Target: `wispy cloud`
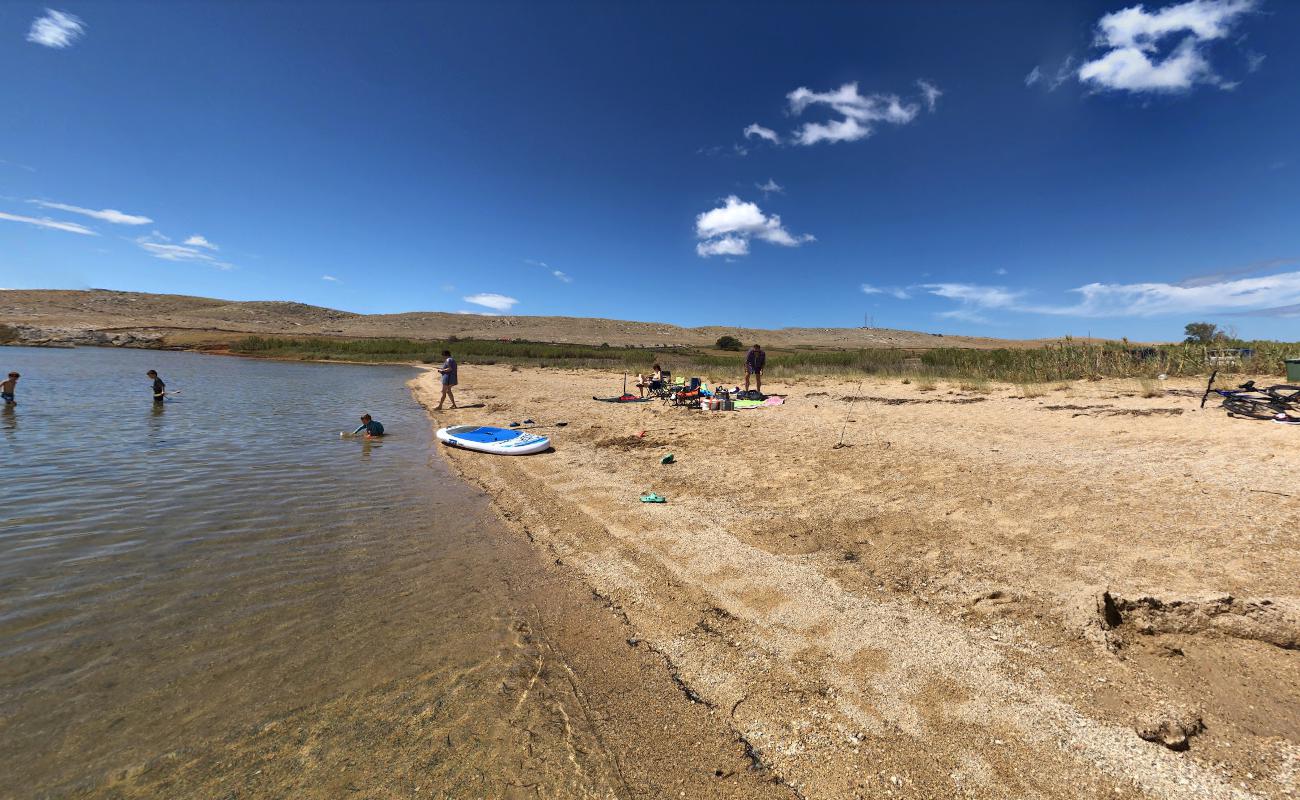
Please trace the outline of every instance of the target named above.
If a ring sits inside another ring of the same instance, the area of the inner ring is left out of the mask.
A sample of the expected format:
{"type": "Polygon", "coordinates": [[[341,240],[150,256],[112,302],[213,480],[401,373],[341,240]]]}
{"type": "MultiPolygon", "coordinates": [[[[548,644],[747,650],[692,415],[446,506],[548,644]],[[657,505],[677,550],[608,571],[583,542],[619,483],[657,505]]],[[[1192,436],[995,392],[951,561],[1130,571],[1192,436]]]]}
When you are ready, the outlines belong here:
{"type": "Polygon", "coordinates": [[[922,98],[928,111],[932,113],[936,110],[938,99],[944,94],[939,88],[931,82],[923,79],[916,81],[922,93],[922,98]]]}
{"type": "Polygon", "coordinates": [[[767,141],[773,144],[781,144],[780,136],[773,130],[753,122],[743,130],[744,136],[747,139],[754,137],[767,141]]]}
{"type": "Polygon", "coordinates": [[[510,311],[519,301],[515,298],[495,293],[479,293],[471,295],[462,298],[465,302],[486,307],[502,312],[510,311]]]}
{"type": "Polygon", "coordinates": [[[469,310],[458,310],[452,313],[459,315],[467,315],[487,317],[495,317],[500,315],[498,313],[492,312],[469,310]]]}
{"type": "Polygon", "coordinates": [[[946,319],[952,319],[982,324],[993,324],[992,320],[979,313],[979,312],[969,308],[959,308],[937,313],[936,316],[946,319]]]}
{"type": "Polygon", "coordinates": [[[1190,288],[1221,283],[1229,278],[1265,272],[1300,263],[1300,259],[1294,258],[1273,258],[1247,264],[1187,278],[1177,284],[1178,286],[1190,288]]]}
{"type": "Polygon", "coordinates": [[[19,163],[6,160],[0,159],[0,166],[5,166],[12,167],[33,173],[37,171],[34,167],[19,163]]]}
{"type": "Polygon", "coordinates": [[[562,270],[555,269],[543,261],[532,259],[524,259],[525,263],[541,267],[549,272],[553,277],[562,282],[567,283],[573,283],[573,278],[562,270]]]}
{"type": "Polygon", "coordinates": [[[107,209],[97,210],[66,204],[33,199],[27,202],[44,208],[58,210],[78,214],[114,224],[131,225],[143,225],[153,223],[152,219],[144,216],[128,214],[114,209],[107,209]]]}
{"type": "Polygon", "coordinates": [[[234,265],[218,259],[209,252],[187,243],[176,244],[157,230],[150,234],[138,237],[133,240],[140,248],[154,257],[164,260],[178,262],[193,262],[206,264],[222,270],[234,269],[234,265]]]}
{"type": "Polygon", "coordinates": [[[198,247],[216,251],[220,249],[217,245],[211,242],[201,235],[195,234],[184,240],[183,244],[192,247],[198,247]]]}
{"type": "Polygon", "coordinates": [[[776,183],[773,179],[769,178],[764,184],[755,184],[755,187],[761,191],[765,197],[772,194],[784,194],[785,190],[782,186],[776,183]]]}
{"type": "Polygon", "coordinates": [[[863,283],[860,288],[863,293],[868,295],[881,294],[886,294],[901,300],[910,299],[911,295],[904,287],[879,287],[872,284],[863,283]]]}
{"type": "Polygon", "coordinates": [[[1008,290],[1004,287],[959,283],[932,283],[921,285],[921,288],[936,296],[958,301],[964,304],[989,309],[1015,307],[1019,301],[1028,292],[1008,290]]]}
{"type": "Polygon", "coordinates": [[[1014,290],[1004,287],[957,283],[925,284],[919,287],[936,296],[956,301],[959,307],[945,313],[948,317],[968,319],[979,312],[998,311],[1087,318],[1137,316],[1143,317],[1172,314],[1227,313],[1286,317],[1300,301],[1300,270],[1264,276],[1189,281],[1184,283],[1150,282],[1121,284],[1095,282],[1069,290],[1079,298],[1075,303],[1059,304],[1029,302],[1027,290],[1014,290]]]}
{"type": "Polygon", "coordinates": [[[765,215],[755,203],[743,201],[734,194],[726,198],[723,205],[700,214],[696,217],[697,254],[703,257],[718,255],[739,256],[749,254],[749,240],[756,238],[780,246],[795,247],[803,243],[816,240],[813,236],[806,234],[796,236],[789,233],[784,227],[778,215],[765,215]]]}
{"type": "MultiPolygon", "coordinates": [[[[806,122],[792,134],[795,144],[812,145],[822,142],[856,141],[871,136],[879,123],[904,125],[913,121],[919,113],[921,105],[903,101],[897,94],[861,94],[856,81],[827,92],[814,92],[803,86],[787,95],[791,116],[799,116],[811,106],[826,106],[841,117],[827,122],[806,122]]],[[[941,92],[932,84],[922,81],[923,101],[932,110],[941,92]]]]}
{"type": "Polygon", "coordinates": [[[1041,84],[1046,91],[1053,92],[1064,83],[1074,77],[1074,69],[1075,59],[1074,55],[1068,55],[1061,63],[1053,75],[1049,76],[1037,64],[1024,79],[1025,87],[1032,87],[1041,84]]]}
{"type": "Polygon", "coordinates": [[[43,228],[68,232],[84,235],[100,235],[95,231],[77,223],[54,220],[47,217],[43,218],[37,218],[0,212],[0,220],[4,220],[22,223],[43,228]]]}
{"type": "Polygon", "coordinates": [[[1078,80],[1099,89],[1136,93],[1151,92],[1175,93],[1188,91],[1198,84],[1208,84],[1231,90],[1236,84],[1222,79],[1209,64],[1207,43],[1227,37],[1238,20],[1257,6],[1255,0],[1191,0],[1148,12],[1143,5],[1137,5],[1102,16],[1097,25],[1096,46],[1107,49],[1100,57],[1084,63],[1078,70],[1078,80]],[[1171,49],[1160,43],[1178,39],[1171,49]]]}
{"type": "Polygon", "coordinates": [[[341,282],[337,277],[330,275],[322,275],[320,280],[331,282],[341,282]]]}
{"type": "Polygon", "coordinates": [[[56,49],[62,49],[70,46],[84,34],[85,26],[81,19],[74,15],[47,8],[45,15],[34,20],[26,38],[29,42],[56,49]]]}

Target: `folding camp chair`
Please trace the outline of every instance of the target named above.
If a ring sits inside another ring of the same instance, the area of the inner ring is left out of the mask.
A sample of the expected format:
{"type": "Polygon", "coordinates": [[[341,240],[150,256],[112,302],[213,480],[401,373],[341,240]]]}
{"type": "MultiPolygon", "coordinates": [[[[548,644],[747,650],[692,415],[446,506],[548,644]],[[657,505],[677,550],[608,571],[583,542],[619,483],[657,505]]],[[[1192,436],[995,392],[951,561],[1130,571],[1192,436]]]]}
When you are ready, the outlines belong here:
{"type": "Polygon", "coordinates": [[[665,400],[669,399],[672,393],[673,380],[670,371],[661,371],[661,380],[657,381],[650,381],[647,387],[647,396],[665,400]]]}

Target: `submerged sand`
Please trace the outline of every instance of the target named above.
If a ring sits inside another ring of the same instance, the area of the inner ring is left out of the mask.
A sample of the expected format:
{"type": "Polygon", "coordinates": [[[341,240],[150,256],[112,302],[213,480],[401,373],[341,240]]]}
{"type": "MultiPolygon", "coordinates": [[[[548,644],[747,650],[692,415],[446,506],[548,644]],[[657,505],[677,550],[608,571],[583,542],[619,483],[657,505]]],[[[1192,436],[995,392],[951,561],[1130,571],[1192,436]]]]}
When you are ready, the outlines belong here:
{"type": "MultiPolygon", "coordinates": [[[[458,472],[484,487],[512,527],[603,599],[625,625],[627,646],[655,653],[681,692],[674,702],[704,709],[751,755],[754,773],[806,798],[883,797],[1293,797],[1300,766],[1300,428],[1230,419],[1218,408],[1200,409],[1196,387],[1170,384],[1158,397],[1142,397],[1134,382],[1075,383],[1028,397],[1016,386],[980,393],[880,380],[813,380],[767,387],[789,397],[782,407],[708,414],[652,403],[618,406],[589,399],[619,392],[622,377],[590,371],[475,367],[463,369],[459,401],[483,407],[433,413],[436,424],[536,421],[553,439],[554,451],[521,459],[444,450],[458,472]],[[665,506],[637,502],[646,489],[668,497],[665,506]]],[[[431,408],[437,400],[436,375],[417,380],[417,396],[431,408]]]]}

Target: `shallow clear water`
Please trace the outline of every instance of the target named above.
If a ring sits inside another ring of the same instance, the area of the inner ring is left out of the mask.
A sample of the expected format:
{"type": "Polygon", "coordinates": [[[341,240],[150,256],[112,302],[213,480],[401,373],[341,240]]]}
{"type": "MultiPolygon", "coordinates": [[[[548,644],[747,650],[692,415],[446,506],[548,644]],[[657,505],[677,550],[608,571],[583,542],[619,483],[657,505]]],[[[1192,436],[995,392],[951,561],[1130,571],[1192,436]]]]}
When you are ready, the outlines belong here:
{"type": "Polygon", "coordinates": [[[453,479],[433,452],[428,418],[404,386],[414,369],[264,362],[184,353],[98,349],[0,348],[0,370],[22,372],[17,405],[0,415],[0,457],[3,467],[0,537],[0,775],[6,776],[0,797],[56,796],[78,792],[202,797],[229,790],[237,773],[241,795],[334,794],[355,784],[394,791],[485,779],[519,710],[501,691],[536,659],[536,648],[507,580],[513,568],[481,495],[453,479]],[[365,410],[384,423],[390,436],[375,442],[339,438],[365,410]],[[144,372],[152,367],[180,394],[157,407],[144,372]],[[456,738],[486,743],[479,751],[438,757],[456,738]],[[417,736],[410,729],[412,715],[423,719],[417,736]]]}

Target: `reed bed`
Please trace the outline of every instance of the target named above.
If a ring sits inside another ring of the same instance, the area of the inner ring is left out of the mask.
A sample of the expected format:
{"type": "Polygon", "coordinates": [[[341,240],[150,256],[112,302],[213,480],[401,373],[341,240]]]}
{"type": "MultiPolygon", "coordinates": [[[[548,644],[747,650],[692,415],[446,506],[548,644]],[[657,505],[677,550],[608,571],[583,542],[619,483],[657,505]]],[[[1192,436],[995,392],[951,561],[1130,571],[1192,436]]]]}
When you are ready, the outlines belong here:
{"type": "MultiPolygon", "coordinates": [[[[1252,355],[1230,362],[1211,363],[1209,349],[1199,345],[1166,345],[1138,348],[1117,342],[1100,344],[1067,342],[1036,348],[983,350],[948,348],[926,350],[874,349],[842,350],[798,349],[769,351],[764,375],[771,379],[795,379],[807,376],[851,376],[872,375],[910,379],[920,388],[942,380],[966,384],[974,391],[986,391],[990,382],[1016,384],[1036,393],[1049,384],[1058,391],[1073,381],[1129,377],[1142,382],[1143,389],[1158,387],[1157,376],[1204,376],[1212,370],[1263,376],[1284,374],[1284,358],[1300,357],[1300,344],[1263,341],[1233,343],[1237,347],[1252,350],[1252,355]]],[[[677,375],[742,375],[745,354],[686,348],[634,348],[514,341],[478,340],[438,341],[399,339],[289,338],[249,336],[232,343],[230,350],[238,354],[295,359],[383,362],[439,361],[442,349],[450,349],[462,364],[500,363],[550,367],[611,369],[633,373],[647,372],[656,361],[677,375]]]]}

